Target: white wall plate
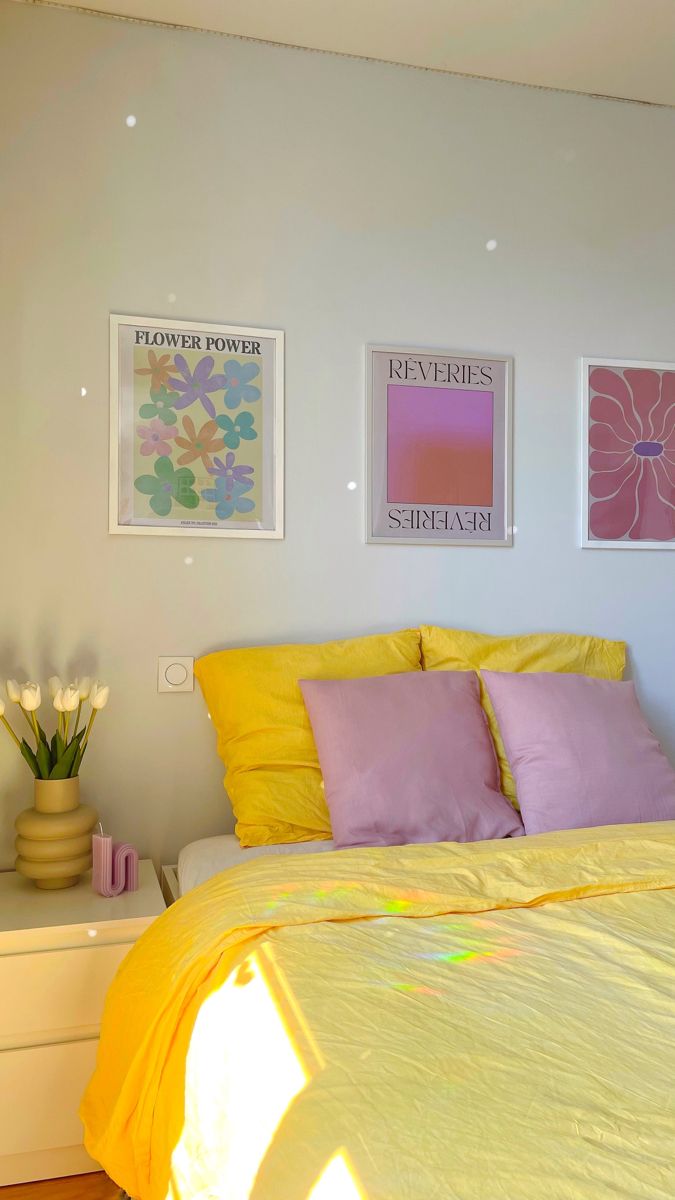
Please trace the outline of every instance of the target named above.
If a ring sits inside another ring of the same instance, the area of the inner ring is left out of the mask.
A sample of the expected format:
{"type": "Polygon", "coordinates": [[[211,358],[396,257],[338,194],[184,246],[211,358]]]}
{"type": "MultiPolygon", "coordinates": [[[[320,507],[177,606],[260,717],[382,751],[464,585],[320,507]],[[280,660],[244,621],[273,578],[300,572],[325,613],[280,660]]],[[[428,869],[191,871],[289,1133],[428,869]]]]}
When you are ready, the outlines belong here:
{"type": "Polygon", "coordinates": [[[157,689],[159,693],[174,692],[194,692],[194,658],[190,656],[177,656],[159,656],[158,661],[158,684],[157,689]]]}

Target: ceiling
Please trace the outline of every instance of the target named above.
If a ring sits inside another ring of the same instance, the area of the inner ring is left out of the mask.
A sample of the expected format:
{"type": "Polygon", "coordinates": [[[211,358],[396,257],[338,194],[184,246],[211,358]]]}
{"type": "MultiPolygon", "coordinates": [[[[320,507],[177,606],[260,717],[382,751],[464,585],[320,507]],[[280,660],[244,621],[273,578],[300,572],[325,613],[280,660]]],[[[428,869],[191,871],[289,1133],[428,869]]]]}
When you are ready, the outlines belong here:
{"type": "MultiPolygon", "coordinates": [[[[675,0],[89,0],[88,5],[61,0],[58,6],[146,20],[450,72],[658,104],[675,105],[675,0]]],[[[50,0],[18,0],[27,3],[44,3],[50,0]]]]}

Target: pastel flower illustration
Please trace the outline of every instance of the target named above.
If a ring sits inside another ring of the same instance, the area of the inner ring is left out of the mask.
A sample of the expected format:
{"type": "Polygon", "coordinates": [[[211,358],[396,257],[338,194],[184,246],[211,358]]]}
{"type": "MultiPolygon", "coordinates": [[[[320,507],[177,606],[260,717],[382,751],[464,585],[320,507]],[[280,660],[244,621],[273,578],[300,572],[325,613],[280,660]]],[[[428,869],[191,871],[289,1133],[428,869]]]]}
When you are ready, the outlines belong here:
{"type": "Polygon", "coordinates": [[[254,363],[243,364],[233,359],[224,362],[224,382],[225,392],[224,401],[226,406],[231,409],[238,407],[242,402],[250,403],[259,399],[261,394],[259,388],[251,385],[250,381],[260,375],[260,367],[254,363]]]}
{"type": "Polygon", "coordinates": [[[205,423],[197,434],[193,421],[189,416],[185,416],[182,423],[186,436],[176,436],[176,445],[185,451],[177,460],[179,464],[184,465],[199,459],[208,470],[212,465],[211,453],[222,449],[224,445],[223,438],[216,436],[218,429],[216,421],[212,420],[205,423]]]}
{"type": "Polygon", "coordinates": [[[174,501],[184,507],[190,509],[196,508],[199,503],[199,497],[192,487],[195,481],[195,477],[192,471],[186,467],[175,468],[168,457],[159,457],[154,464],[155,475],[143,475],[135,480],[135,486],[138,491],[150,497],[149,504],[154,513],[161,518],[169,515],[174,501]]]}
{"type": "Polygon", "coordinates": [[[169,439],[176,439],[176,431],[173,427],[165,425],[160,419],[155,419],[147,425],[137,425],[137,434],[143,440],[140,449],[140,453],[145,456],[153,454],[168,456],[172,453],[169,439]]]}
{"type": "Polygon", "coordinates": [[[233,419],[226,414],[219,415],[216,419],[217,424],[224,432],[224,445],[235,451],[240,445],[240,440],[255,440],[258,435],[254,427],[254,417],[252,413],[247,411],[242,411],[233,419]]]}
{"type": "Polygon", "coordinates": [[[599,366],[591,371],[589,486],[591,501],[589,518],[590,532],[595,538],[609,540],[621,539],[667,541],[675,539],[675,372],[641,368],[617,370],[599,366]]]}
{"type": "Polygon", "coordinates": [[[215,488],[201,490],[203,499],[216,505],[215,513],[219,520],[228,520],[235,512],[244,513],[252,511],[255,506],[254,502],[243,495],[253,487],[253,481],[234,481],[230,483],[222,476],[216,477],[215,488]]]}
{"type": "Polygon", "coordinates": [[[140,417],[147,419],[158,418],[167,425],[175,424],[177,420],[173,407],[179,398],[178,393],[168,391],[167,387],[163,386],[150,392],[151,400],[142,405],[139,410],[140,417]]]}
{"type": "Polygon", "coordinates": [[[216,414],[215,406],[210,398],[210,393],[220,390],[226,386],[225,376],[219,375],[211,376],[214,365],[214,360],[212,356],[205,356],[199,360],[193,372],[183,355],[176,354],[174,359],[176,371],[180,373],[181,379],[171,378],[169,385],[172,389],[180,393],[180,397],[175,403],[175,408],[180,409],[190,406],[199,398],[205,410],[211,418],[215,418],[216,414]]]}
{"type": "Polygon", "coordinates": [[[144,376],[150,375],[150,386],[151,390],[157,390],[169,382],[169,378],[173,371],[173,366],[170,353],[164,354],[158,358],[154,350],[150,349],[148,353],[148,366],[144,368],[137,368],[134,373],[144,376]]]}
{"type": "Polygon", "coordinates": [[[247,465],[235,465],[235,453],[229,452],[226,456],[224,464],[218,456],[214,458],[215,465],[208,468],[210,474],[218,477],[224,479],[228,487],[233,486],[235,482],[245,482],[252,486],[254,481],[248,478],[253,471],[254,467],[247,465]]]}

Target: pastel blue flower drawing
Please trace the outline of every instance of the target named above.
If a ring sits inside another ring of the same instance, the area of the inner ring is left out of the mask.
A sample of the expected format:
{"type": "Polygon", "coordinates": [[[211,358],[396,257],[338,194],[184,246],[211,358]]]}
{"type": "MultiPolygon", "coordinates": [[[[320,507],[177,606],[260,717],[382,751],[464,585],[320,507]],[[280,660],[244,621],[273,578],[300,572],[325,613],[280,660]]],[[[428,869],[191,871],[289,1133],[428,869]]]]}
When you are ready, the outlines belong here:
{"type": "Polygon", "coordinates": [[[251,403],[259,399],[261,394],[260,389],[249,382],[260,374],[260,367],[256,364],[251,362],[243,364],[231,358],[224,363],[223,375],[225,392],[224,401],[227,408],[232,409],[237,408],[242,402],[251,403]]]}
{"type": "Polygon", "coordinates": [[[229,482],[224,476],[218,476],[215,481],[215,487],[202,490],[201,494],[203,499],[216,505],[215,514],[219,520],[226,520],[232,517],[236,512],[242,514],[252,511],[255,506],[253,501],[243,495],[253,487],[253,480],[236,480],[229,482]]]}
{"type": "Polygon", "coordinates": [[[223,440],[228,449],[235,450],[239,447],[241,440],[251,441],[257,439],[258,434],[254,427],[254,415],[248,411],[242,411],[233,419],[226,414],[221,414],[216,418],[216,422],[224,434],[223,440]]]}

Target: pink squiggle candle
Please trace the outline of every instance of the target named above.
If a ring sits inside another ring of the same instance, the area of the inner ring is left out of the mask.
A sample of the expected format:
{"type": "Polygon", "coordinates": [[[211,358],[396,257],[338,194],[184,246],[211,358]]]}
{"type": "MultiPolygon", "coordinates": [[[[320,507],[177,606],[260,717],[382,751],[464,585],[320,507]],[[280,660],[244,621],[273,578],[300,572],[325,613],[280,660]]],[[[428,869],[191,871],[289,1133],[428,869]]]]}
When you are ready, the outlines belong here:
{"type": "Polygon", "coordinates": [[[136,891],[138,887],[138,853],[129,843],[113,843],[111,835],[93,834],[92,839],[93,865],[92,884],[95,891],[106,897],[113,897],[119,895],[124,891],[136,891]]]}

